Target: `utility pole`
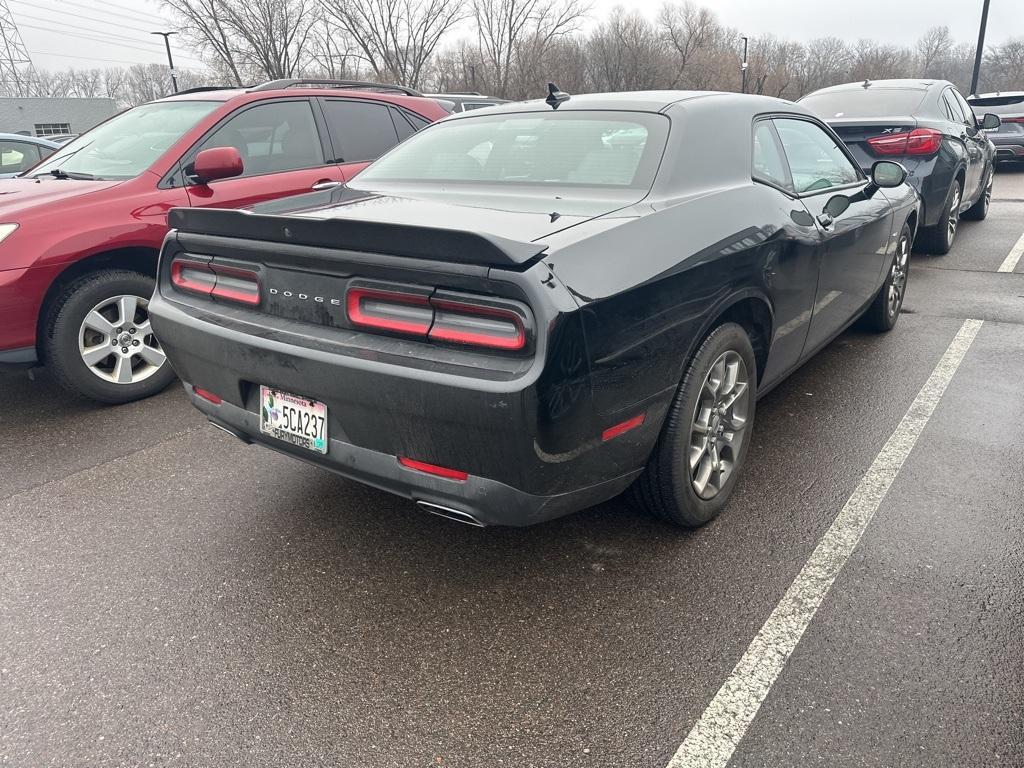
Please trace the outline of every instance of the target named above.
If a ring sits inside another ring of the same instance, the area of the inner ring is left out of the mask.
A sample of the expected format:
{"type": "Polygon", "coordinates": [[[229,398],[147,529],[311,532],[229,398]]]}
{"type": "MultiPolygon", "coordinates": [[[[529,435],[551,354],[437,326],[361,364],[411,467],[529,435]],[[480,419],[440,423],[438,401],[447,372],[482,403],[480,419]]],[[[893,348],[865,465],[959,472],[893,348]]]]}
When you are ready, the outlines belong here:
{"type": "Polygon", "coordinates": [[[169,37],[176,33],[172,31],[168,32],[152,32],[150,34],[162,36],[164,39],[174,94],[178,92],[178,87],[177,76],[174,67],[171,49],[169,43],[169,37]]]}
{"type": "Polygon", "coordinates": [[[747,89],[748,65],[748,36],[742,36],[743,44],[743,57],[741,66],[742,80],[741,93],[746,93],[747,89]]]}
{"type": "Polygon", "coordinates": [[[970,91],[970,95],[977,95],[980,71],[984,50],[984,42],[986,31],[990,0],[983,0],[983,8],[973,71],[970,91]]]}

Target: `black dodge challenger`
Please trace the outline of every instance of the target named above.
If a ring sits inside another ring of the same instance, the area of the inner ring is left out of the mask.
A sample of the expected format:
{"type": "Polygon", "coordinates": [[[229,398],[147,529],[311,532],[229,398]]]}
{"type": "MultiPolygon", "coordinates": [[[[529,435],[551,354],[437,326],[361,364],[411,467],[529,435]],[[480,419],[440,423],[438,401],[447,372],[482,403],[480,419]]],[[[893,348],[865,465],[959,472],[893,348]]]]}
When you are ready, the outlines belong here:
{"type": "Polygon", "coordinates": [[[161,256],[158,286],[149,308],[154,328],[193,402],[213,424],[230,433],[411,499],[427,511],[471,524],[527,525],[599,503],[629,488],[640,505],[676,524],[695,527],[713,518],[726,503],[742,470],[754,421],[756,400],[859,317],[879,331],[895,325],[903,299],[920,202],[896,162],[878,162],[868,178],[830,128],[799,105],[766,97],[690,92],[643,92],[569,97],[552,87],[549,99],[462,113],[428,127],[382,157],[344,187],[282,200],[251,211],[177,209],[161,256]]]}

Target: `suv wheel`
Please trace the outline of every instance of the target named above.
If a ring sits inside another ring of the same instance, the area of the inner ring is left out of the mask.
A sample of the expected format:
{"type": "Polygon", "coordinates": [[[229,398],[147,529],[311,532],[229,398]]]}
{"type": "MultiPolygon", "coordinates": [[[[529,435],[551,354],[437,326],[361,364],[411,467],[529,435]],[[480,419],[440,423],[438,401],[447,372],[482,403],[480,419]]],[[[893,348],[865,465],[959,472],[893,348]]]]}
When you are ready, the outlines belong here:
{"type": "Polygon", "coordinates": [[[951,250],[958,227],[960,215],[959,209],[962,198],[962,191],[959,179],[954,181],[948,193],[938,224],[926,229],[922,228],[917,239],[921,251],[929,254],[944,255],[951,250]]]}
{"type": "Polygon", "coordinates": [[[990,168],[988,172],[987,183],[981,196],[973,206],[962,214],[961,218],[968,220],[979,221],[984,220],[988,214],[992,195],[994,175],[994,168],[990,168]]]}
{"type": "Polygon", "coordinates": [[[747,332],[738,324],[726,323],[713,330],[702,344],[688,367],[646,468],[634,485],[634,497],[643,508],[669,522],[683,527],[696,527],[713,519],[726,505],[744,465],[754,419],[757,381],[756,359],[747,332]]]}
{"type": "Polygon", "coordinates": [[[44,360],[59,383],[69,391],[105,403],[125,403],[154,395],[169,386],[175,375],[151,329],[147,309],[154,287],[154,279],[143,274],[126,270],[111,270],[88,274],[70,283],[55,302],[50,314],[43,343],[44,360]]]}

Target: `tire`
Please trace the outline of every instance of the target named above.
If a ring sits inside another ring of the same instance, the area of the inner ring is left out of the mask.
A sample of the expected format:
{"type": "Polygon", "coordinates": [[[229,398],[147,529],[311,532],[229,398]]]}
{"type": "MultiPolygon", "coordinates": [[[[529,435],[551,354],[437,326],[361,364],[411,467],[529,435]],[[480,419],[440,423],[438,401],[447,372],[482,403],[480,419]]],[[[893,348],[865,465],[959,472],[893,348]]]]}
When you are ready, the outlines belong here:
{"type": "Polygon", "coordinates": [[[909,272],[909,255],[912,247],[913,235],[909,225],[904,223],[886,279],[875,298],[863,317],[863,324],[870,330],[877,332],[888,332],[893,328],[898,320],[904,299],[909,272]]]}
{"type": "Polygon", "coordinates": [[[951,250],[959,224],[959,204],[962,197],[962,188],[959,180],[955,179],[947,195],[939,220],[939,224],[931,227],[921,229],[917,239],[919,250],[929,254],[940,255],[945,255],[951,250]]]}
{"type": "Polygon", "coordinates": [[[753,426],[756,403],[757,369],[753,349],[746,331],[737,324],[729,322],[715,328],[705,339],[689,364],[665,420],[661,434],[644,471],[633,485],[634,499],[642,508],[668,522],[681,527],[698,527],[716,517],[726,505],[743,468],[753,426]],[[717,412],[710,407],[714,403],[723,403],[732,397],[733,403],[722,412],[717,412]],[[722,471],[713,469],[716,456],[722,471]],[[703,492],[698,491],[700,478],[704,478],[703,492]],[[717,394],[712,385],[718,380],[717,394]],[[745,385],[740,393],[736,393],[741,384],[745,385]]]}
{"type": "Polygon", "coordinates": [[[42,347],[44,361],[58,382],[68,391],[102,403],[121,404],[152,396],[166,388],[176,377],[149,328],[149,318],[145,310],[154,289],[154,279],[138,272],[123,270],[106,270],[85,275],[70,283],[56,299],[47,318],[42,347]]]}
{"type": "Polygon", "coordinates": [[[960,218],[973,221],[981,221],[987,218],[990,206],[994,179],[994,166],[988,170],[986,183],[982,194],[972,207],[962,213],[960,218]]]}

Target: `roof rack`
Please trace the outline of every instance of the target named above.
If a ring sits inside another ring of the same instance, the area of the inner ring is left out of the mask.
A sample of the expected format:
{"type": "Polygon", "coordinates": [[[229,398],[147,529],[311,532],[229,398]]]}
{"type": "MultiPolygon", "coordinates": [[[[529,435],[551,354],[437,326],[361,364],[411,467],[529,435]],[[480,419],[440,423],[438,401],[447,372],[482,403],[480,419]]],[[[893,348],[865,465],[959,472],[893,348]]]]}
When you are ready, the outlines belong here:
{"type": "Polygon", "coordinates": [[[223,90],[236,90],[241,88],[244,86],[213,85],[215,86],[199,86],[176,92],[169,95],[182,95],[194,93],[218,91],[223,90]]]}
{"type": "Polygon", "coordinates": [[[299,87],[325,87],[337,89],[353,89],[373,91],[398,92],[408,96],[421,97],[421,93],[413,89],[398,85],[349,80],[339,80],[316,78],[305,78],[301,79],[283,79],[270,81],[246,90],[250,92],[258,92],[299,87]]]}

